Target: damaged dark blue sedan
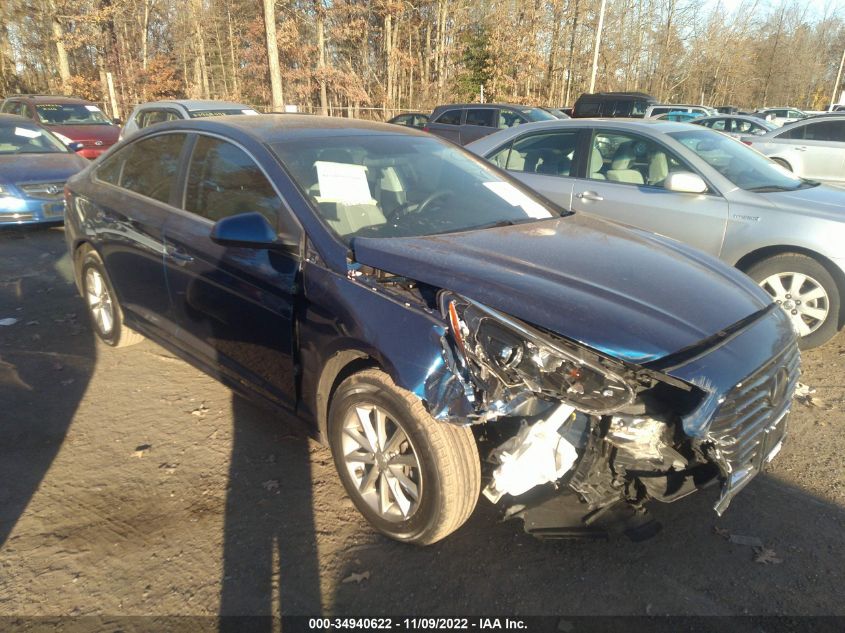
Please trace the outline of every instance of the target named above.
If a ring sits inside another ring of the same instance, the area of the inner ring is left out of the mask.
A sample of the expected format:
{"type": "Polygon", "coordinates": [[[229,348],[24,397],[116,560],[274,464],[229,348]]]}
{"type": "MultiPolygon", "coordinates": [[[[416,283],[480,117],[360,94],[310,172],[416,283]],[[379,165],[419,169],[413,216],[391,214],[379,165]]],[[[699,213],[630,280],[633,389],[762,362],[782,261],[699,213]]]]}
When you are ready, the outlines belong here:
{"type": "Polygon", "coordinates": [[[339,475],[354,504],[374,527],[397,540],[427,545],[445,537],[467,521],[481,493],[508,517],[523,519],[526,531],[547,538],[594,537],[621,531],[638,540],[658,529],[645,508],[649,501],[671,502],[707,485],[718,485],[718,514],[780,449],[800,366],[796,337],[788,318],[754,282],[725,264],[675,241],[557,208],[501,171],[430,135],[387,125],[317,117],[287,115],[170,122],[149,129],[120,144],[68,183],[66,238],[97,335],[108,345],[123,346],[148,336],[237,389],[305,421],[331,448],[339,475]]]}

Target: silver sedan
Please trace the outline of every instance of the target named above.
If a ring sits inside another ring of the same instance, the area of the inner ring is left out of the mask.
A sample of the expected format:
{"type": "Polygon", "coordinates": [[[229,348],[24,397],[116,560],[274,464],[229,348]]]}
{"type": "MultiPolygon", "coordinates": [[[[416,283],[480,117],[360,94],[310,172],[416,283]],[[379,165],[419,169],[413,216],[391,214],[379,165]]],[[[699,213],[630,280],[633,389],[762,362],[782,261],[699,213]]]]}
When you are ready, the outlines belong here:
{"type": "Polygon", "coordinates": [[[780,128],[776,125],[766,120],[755,117],[744,115],[732,115],[723,114],[719,115],[702,117],[690,122],[696,125],[701,125],[735,137],[739,137],[745,135],[752,135],[759,136],[780,128]]]}
{"type": "Polygon", "coordinates": [[[732,137],[695,125],[655,120],[613,119],[575,119],[527,124],[498,132],[468,145],[467,149],[493,162],[564,208],[598,215],[687,242],[739,268],[756,280],[791,317],[804,349],[820,345],[837,333],[844,316],[840,302],[845,286],[845,191],[800,178],[732,137]]]}
{"type": "Polygon", "coordinates": [[[839,184],[845,183],[845,116],[834,114],[809,118],[790,124],[759,137],[751,136],[743,136],[742,141],[756,150],[772,159],[801,177],[839,184]]]}

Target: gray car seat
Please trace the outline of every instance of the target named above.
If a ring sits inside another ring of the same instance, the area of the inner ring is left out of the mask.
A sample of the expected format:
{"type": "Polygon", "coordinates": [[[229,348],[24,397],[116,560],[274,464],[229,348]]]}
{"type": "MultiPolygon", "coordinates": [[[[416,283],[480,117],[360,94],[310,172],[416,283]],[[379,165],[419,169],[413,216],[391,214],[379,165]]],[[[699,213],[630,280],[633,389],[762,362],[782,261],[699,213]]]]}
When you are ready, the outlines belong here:
{"type": "Polygon", "coordinates": [[[636,184],[644,184],[643,176],[641,172],[630,167],[635,160],[634,149],[630,143],[625,143],[618,148],[614,156],[611,167],[606,173],[608,181],[636,184]]]}

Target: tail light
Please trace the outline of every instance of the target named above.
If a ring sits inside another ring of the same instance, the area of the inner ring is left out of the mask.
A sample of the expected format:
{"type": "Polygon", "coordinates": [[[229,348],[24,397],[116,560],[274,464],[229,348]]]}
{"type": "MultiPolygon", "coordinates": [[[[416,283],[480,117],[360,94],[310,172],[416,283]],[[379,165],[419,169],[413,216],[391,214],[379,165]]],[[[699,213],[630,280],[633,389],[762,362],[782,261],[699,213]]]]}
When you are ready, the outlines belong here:
{"type": "Polygon", "coordinates": [[[753,141],[742,139],[741,140],[742,143],[748,145],[746,146],[751,146],[753,141]]]}
{"type": "Polygon", "coordinates": [[[422,131],[428,132],[430,131],[428,126],[427,125],[422,128],[422,131]]]}

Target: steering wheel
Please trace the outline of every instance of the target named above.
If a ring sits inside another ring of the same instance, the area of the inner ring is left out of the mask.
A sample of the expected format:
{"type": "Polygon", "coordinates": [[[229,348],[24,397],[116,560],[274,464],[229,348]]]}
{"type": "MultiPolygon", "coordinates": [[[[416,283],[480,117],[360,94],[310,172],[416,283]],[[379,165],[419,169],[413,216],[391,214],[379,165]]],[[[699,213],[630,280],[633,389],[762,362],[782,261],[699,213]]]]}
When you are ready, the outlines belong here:
{"type": "MultiPolygon", "coordinates": [[[[416,208],[412,213],[415,214],[419,214],[426,210],[431,204],[440,199],[450,196],[452,192],[447,190],[440,190],[430,194],[418,204],[416,208]]],[[[391,212],[387,218],[389,222],[403,215],[410,214],[409,209],[411,205],[407,202],[398,206],[391,212]]]]}

